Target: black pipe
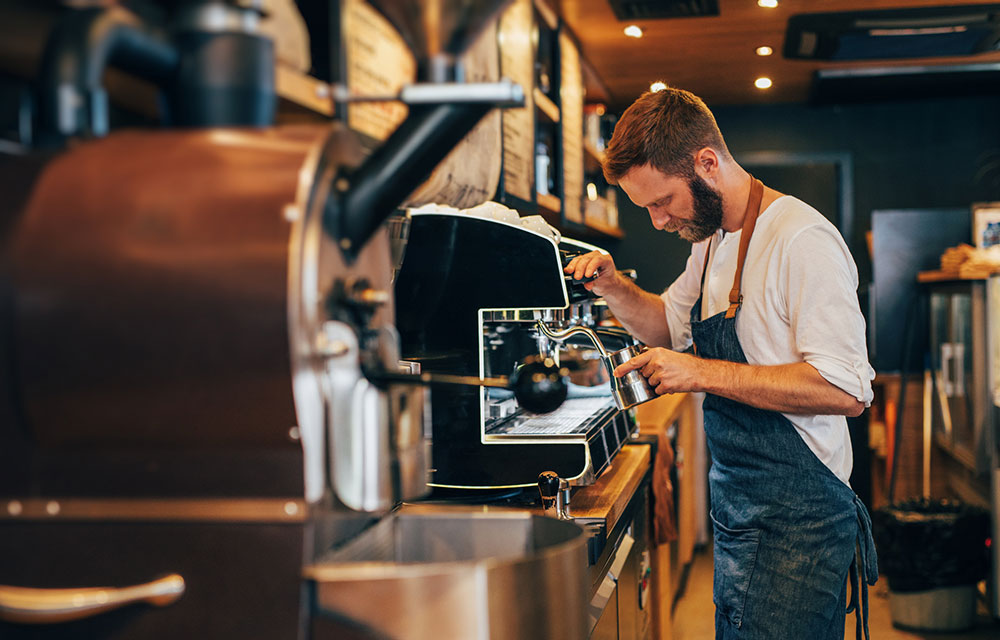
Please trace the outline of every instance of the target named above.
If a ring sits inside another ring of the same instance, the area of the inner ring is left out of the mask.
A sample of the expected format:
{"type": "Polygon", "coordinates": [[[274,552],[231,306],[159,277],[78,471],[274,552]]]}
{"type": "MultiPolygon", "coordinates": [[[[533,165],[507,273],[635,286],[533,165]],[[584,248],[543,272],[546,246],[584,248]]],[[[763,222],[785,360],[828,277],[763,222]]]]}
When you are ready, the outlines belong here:
{"type": "Polygon", "coordinates": [[[191,127],[250,126],[263,127],[274,125],[277,107],[274,46],[270,38],[252,33],[226,32],[185,32],[175,35],[175,42],[183,53],[172,91],[171,105],[172,125],[191,127]]]}
{"type": "Polygon", "coordinates": [[[71,135],[102,136],[108,133],[108,98],[102,84],[103,73],[109,65],[151,81],[162,87],[166,85],[177,67],[179,56],[175,48],[149,31],[135,15],[119,6],[105,9],[85,9],[69,11],[60,18],[49,39],[43,56],[40,78],[40,133],[47,138],[60,140],[71,135]]]}
{"type": "Polygon", "coordinates": [[[349,186],[338,196],[334,192],[327,203],[324,218],[325,229],[338,240],[346,256],[354,256],[380,226],[432,172],[440,162],[476,125],[496,105],[484,103],[411,106],[409,116],[380,148],[376,150],[359,169],[345,176],[349,186]]]}

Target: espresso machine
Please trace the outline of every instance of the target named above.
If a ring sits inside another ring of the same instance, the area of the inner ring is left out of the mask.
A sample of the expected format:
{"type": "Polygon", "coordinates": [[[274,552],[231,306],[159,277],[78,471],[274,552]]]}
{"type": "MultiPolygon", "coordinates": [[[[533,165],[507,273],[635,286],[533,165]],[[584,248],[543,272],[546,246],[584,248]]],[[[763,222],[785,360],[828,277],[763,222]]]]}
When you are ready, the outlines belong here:
{"type": "Polygon", "coordinates": [[[118,6],[63,10],[38,58],[38,147],[0,158],[0,243],[0,499],[0,636],[7,638],[245,638],[577,638],[584,635],[586,544],[579,526],[526,513],[401,509],[401,502],[426,496],[431,447],[425,422],[427,385],[460,389],[503,388],[539,411],[559,404],[566,392],[560,367],[545,358],[524,362],[519,376],[417,372],[399,352],[389,237],[383,222],[490,109],[523,103],[521,88],[508,82],[468,85],[457,82],[456,57],[502,8],[502,1],[382,0],[372,3],[409,43],[420,62],[418,90],[405,93],[410,116],[367,158],[344,124],[274,126],[273,45],[255,30],[265,2],[164,2],[166,22],[153,24],[118,6]],[[138,76],[162,92],[163,128],[112,131],[103,71],[112,66],[138,76]]]}
{"type": "Polygon", "coordinates": [[[613,381],[602,349],[619,350],[636,345],[625,329],[600,325],[608,312],[605,303],[562,271],[574,256],[598,249],[591,245],[563,237],[539,216],[523,217],[496,204],[461,212],[411,210],[408,237],[395,284],[397,322],[404,361],[413,362],[424,372],[484,377],[512,375],[527,357],[544,357],[573,370],[568,399],[552,412],[540,414],[525,407],[508,389],[437,387],[431,390],[433,456],[431,485],[442,490],[492,491],[535,486],[541,473],[550,471],[570,485],[590,485],[637,429],[630,411],[621,411],[612,395],[613,381]]]}

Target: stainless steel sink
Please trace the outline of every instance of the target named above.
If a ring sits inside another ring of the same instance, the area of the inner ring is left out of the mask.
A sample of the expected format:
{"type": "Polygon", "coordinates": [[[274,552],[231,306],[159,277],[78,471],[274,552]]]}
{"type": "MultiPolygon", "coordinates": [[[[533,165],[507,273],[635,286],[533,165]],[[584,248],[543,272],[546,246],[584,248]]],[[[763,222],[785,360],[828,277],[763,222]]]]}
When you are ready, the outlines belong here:
{"type": "Polygon", "coordinates": [[[586,538],[580,526],[522,511],[460,507],[420,506],[398,510],[340,549],[327,554],[305,571],[313,589],[313,605],[319,615],[327,614],[365,626],[375,635],[411,640],[426,638],[578,640],[586,636],[587,577],[586,538]]]}

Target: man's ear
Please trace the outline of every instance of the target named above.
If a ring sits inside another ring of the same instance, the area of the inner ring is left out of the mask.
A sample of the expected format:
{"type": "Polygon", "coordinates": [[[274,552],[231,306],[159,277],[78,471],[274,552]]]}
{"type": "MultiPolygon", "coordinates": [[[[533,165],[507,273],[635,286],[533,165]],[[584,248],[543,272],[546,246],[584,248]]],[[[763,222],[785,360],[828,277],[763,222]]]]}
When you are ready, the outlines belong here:
{"type": "Polygon", "coordinates": [[[716,178],[720,165],[720,160],[718,155],[715,150],[709,147],[704,147],[695,153],[694,158],[695,171],[698,176],[707,181],[716,178]]]}

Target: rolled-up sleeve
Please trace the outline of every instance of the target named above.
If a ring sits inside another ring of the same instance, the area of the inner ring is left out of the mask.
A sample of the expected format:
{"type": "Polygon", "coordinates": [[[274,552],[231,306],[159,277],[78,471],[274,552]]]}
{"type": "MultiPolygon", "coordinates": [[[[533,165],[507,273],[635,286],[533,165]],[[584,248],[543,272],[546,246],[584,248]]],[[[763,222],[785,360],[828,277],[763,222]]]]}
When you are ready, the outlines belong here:
{"type": "Polygon", "coordinates": [[[868,361],[865,321],[860,309],[857,295],[858,277],[853,259],[842,239],[833,227],[817,225],[806,228],[788,245],[789,260],[785,262],[784,287],[788,316],[796,346],[803,359],[811,365],[829,382],[869,406],[873,397],[871,382],[876,374],[868,361]]]}
{"type": "Polygon", "coordinates": [[[703,265],[705,261],[705,253],[708,249],[711,239],[693,245],[684,272],[661,295],[664,305],[665,315],[671,339],[671,349],[683,352],[693,344],[690,320],[691,310],[699,295],[703,265]]]}

